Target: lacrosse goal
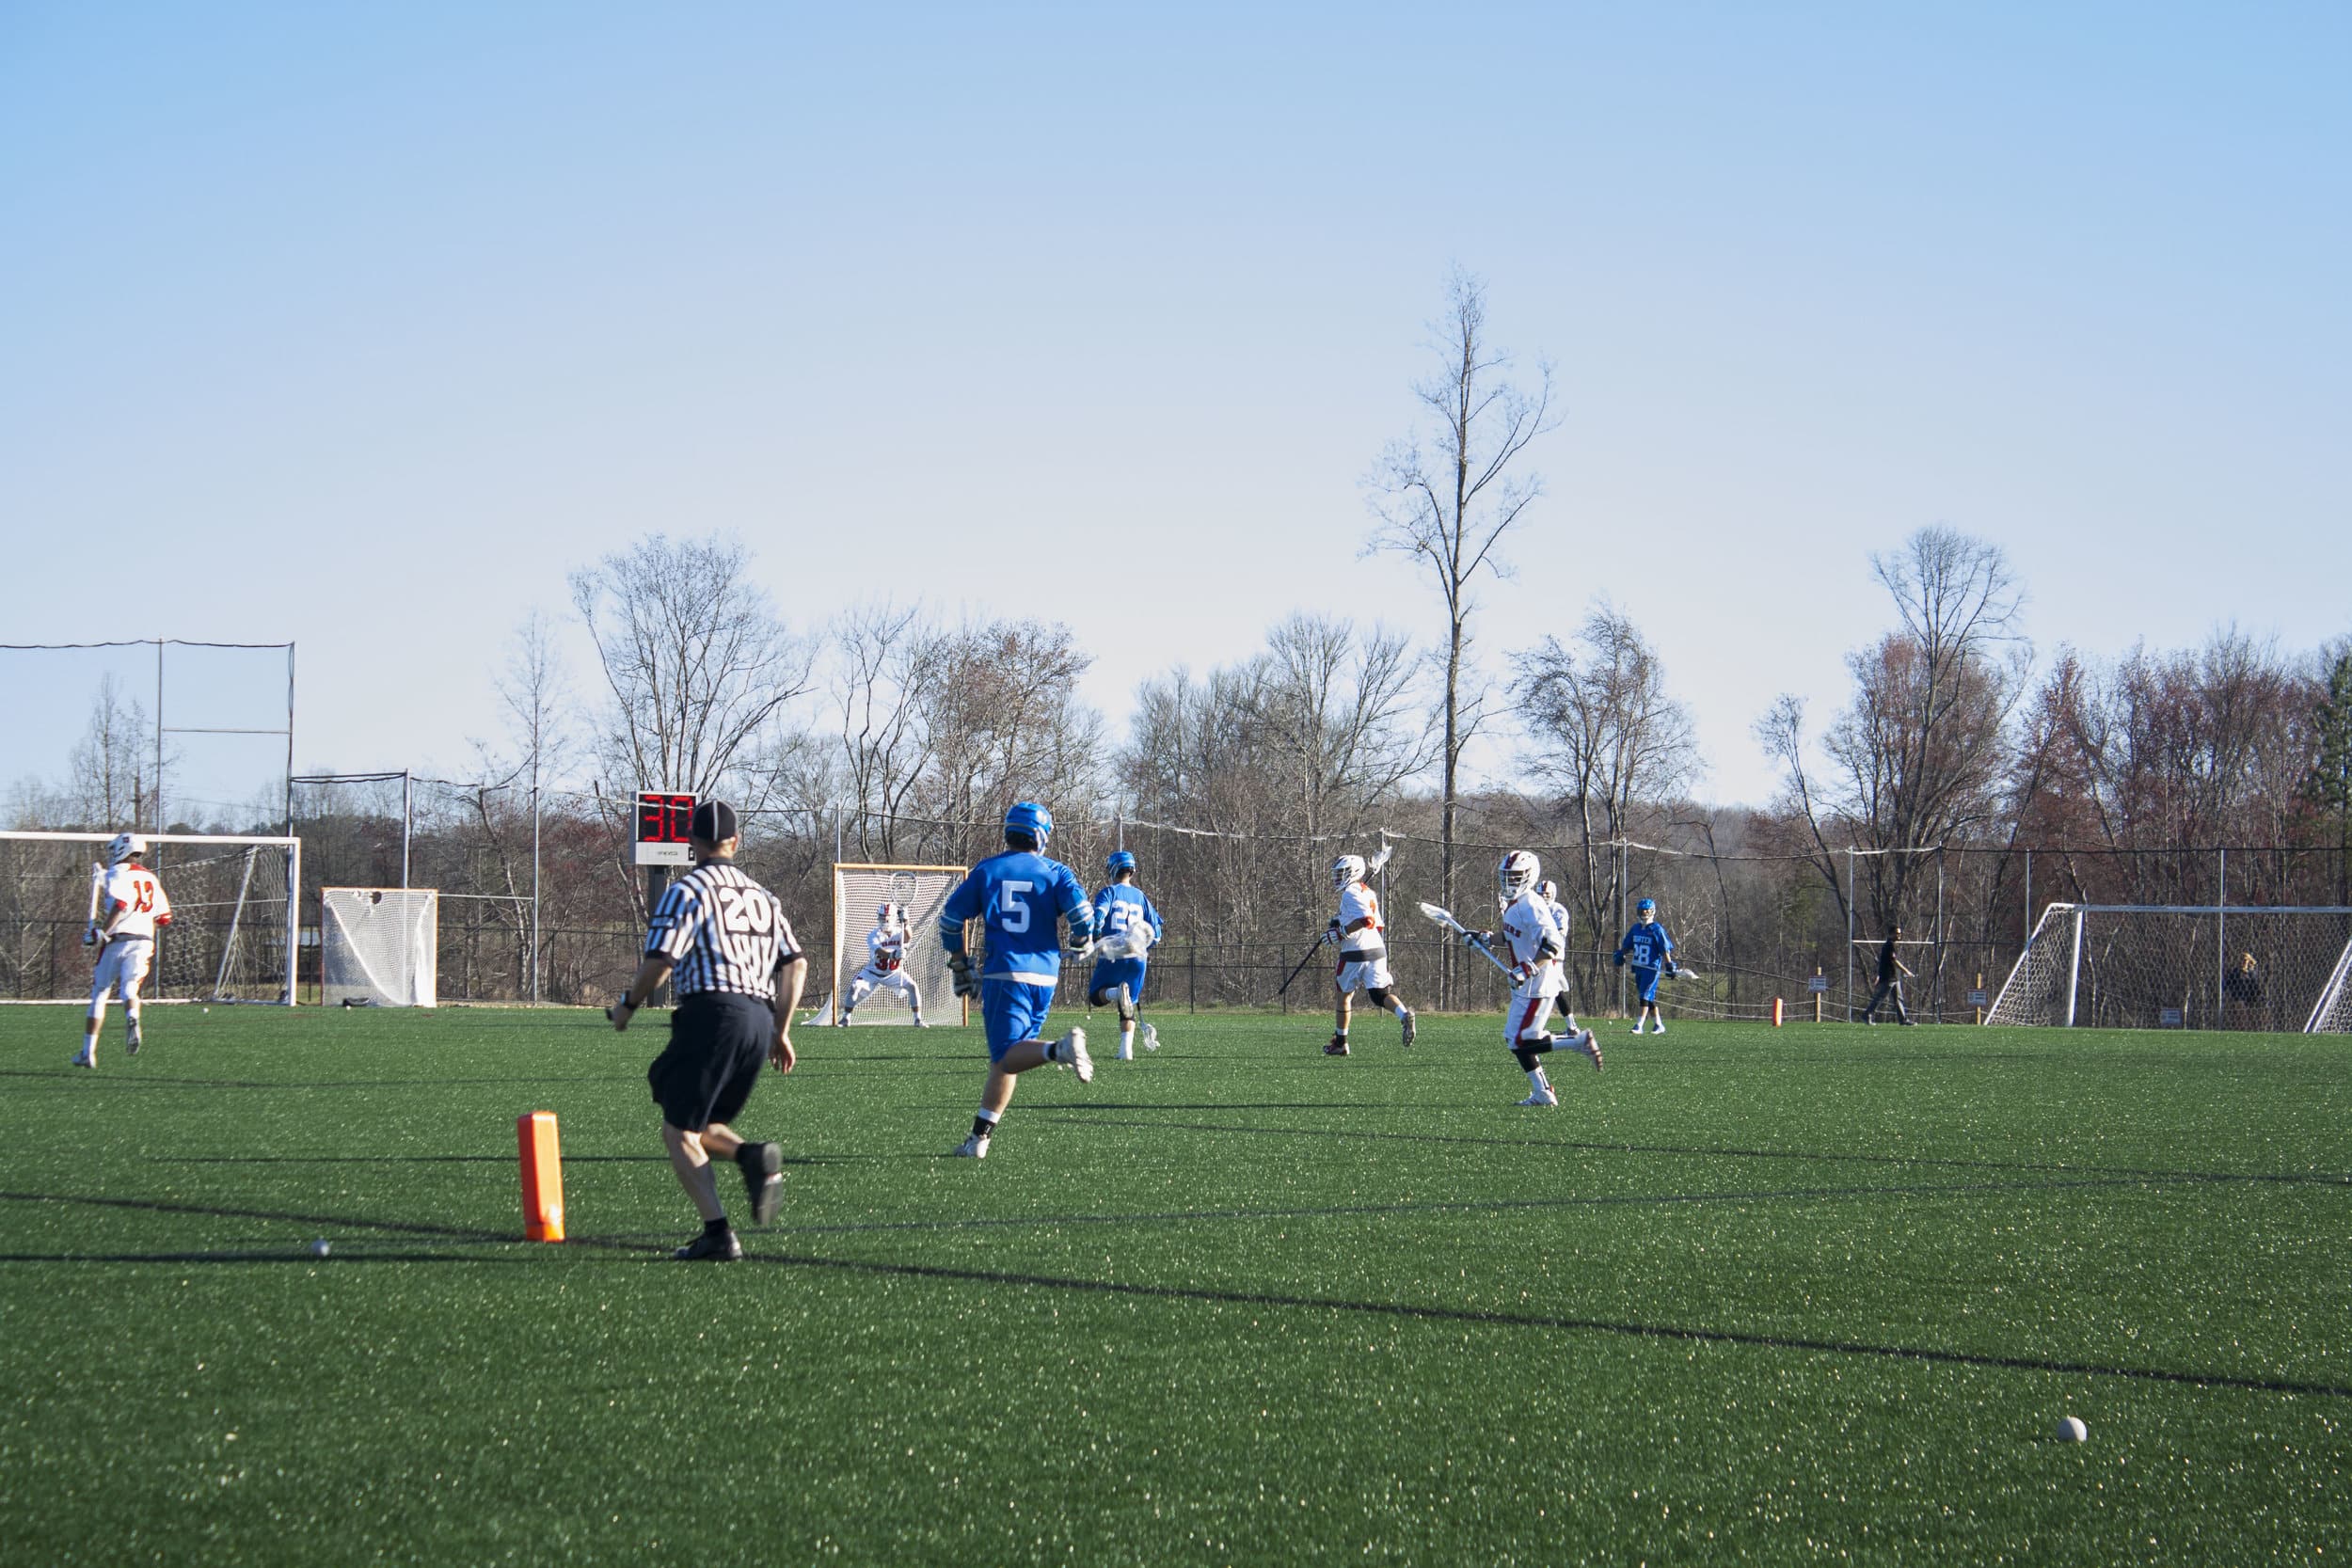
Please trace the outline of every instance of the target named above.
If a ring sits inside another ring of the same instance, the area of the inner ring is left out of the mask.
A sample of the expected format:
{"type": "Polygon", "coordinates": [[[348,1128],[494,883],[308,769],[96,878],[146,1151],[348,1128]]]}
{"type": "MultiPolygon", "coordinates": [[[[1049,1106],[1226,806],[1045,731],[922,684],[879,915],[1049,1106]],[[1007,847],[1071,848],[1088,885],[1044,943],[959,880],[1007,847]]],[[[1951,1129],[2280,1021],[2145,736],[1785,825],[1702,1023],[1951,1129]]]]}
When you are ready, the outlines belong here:
{"type": "Polygon", "coordinates": [[[2347,962],[2352,960],[2352,907],[2131,906],[2052,904],[2044,911],[1985,1018],[1988,1024],[2321,1032],[2352,1027],[2343,997],[2347,962]]]}
{"type": "Polygon", "coordinates": [[[322,1001],[323,1006],[437,1006],[437,890],[327,888],[321,895],[322,1001]]]}
{"type": "MultiPolygon", "coordinates": [[[[937,927],[941,908],[967,871],[961,866],[837,863],[834,867],[833,957],[830,992],[815,1005],[808,1022],[832,1024],[854,977],[868,960],[867,937],[882,905],[894,902],[907,911],[904,971],[919,990],[929,1021],[968,1022],[968,1004],[955,997],[937,927]]],[[[855,1006],[855,1022],[911,1024],[914,1014],[890,989],[877,989],[855,1006]]]]}
{"type": "MultiPolygon", "coordinates": [[[[146,835],[146,863],[157,874],[171,906],[173,921],[158,932],[145,996],[148,1001],[292,1004],[298,941],[299,840],[280,837],[162,833],[146,835]]],[[[0,832],[0,1000],[15,1002],[87,1002],[95,953],[80,942],[94,898],[94,879],[112,832],[0,832]]]]}

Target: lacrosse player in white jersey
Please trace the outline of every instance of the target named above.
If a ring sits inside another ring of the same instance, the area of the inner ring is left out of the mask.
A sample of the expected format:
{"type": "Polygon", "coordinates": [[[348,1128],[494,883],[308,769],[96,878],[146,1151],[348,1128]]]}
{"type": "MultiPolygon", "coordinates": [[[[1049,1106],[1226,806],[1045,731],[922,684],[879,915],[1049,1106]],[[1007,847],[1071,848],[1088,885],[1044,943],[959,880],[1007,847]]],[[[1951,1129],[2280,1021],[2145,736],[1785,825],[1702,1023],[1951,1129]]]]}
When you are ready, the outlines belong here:
{"type": "MultiPolygon", "coordinates": [[[[1538,883],[1537,890],[1541,898],[1549,908],[1558,927],[1565,952],[1571,931],[1571,917],[1566,906],[1559,899],[1557,882],[1548,879],[1538,883]]],[[[1563,985],[1553,1003],[1559,1015],[1565,1022],[1567,1035],[1574,1036],[1580,1032],[1569,999],[1570,991],[1564,966],[1563,985]]]]}
{"type": "Polygon", "coordinates": [[[852,1010],[877,989],[890,990],[912,1008],[915,1027],[928,1027],[921,1012],[920,987],[903,968],[908,932],[905,907],[888,901],[878,908],[875,927],[868,933],[869,959],[851,980],[849,997],[835,1022],[841,1027],[850,1026],[852,1010]]]}
{"type": "Polygon", "coordinates": [[[85,945],[103,945],[95,968],[82,1050],[72,1065],[94,1069],[97,1065],[97,1044],[109,993],[119,995],[125,1006],[127,1054],[135,1055],[141,1047],[139,987],[151,970],[156,930],[171,922],[170,905],[155,874],[141,863],[147,847],[138,836],[123,832],[107,845],[108,866],[98,882],[91,918],[83,939],[85,945]]]}
{"type": "Polygon", "coordinates": [[[1337,947],[1335,1033],[1324,1051],[1327,1055],[1349,1055],[1348,1037],[1354,993],[1361,990],[1375,1006],[1393,1012],[1400,1022],[1403,1045],[1410,1047],[1416,1037],[1416,1014],[1395,993],[1387,958],[1383,921],[1378,897],[1366,879],[1385,865],[1392,848],[1385,844],[1372,864],[1355,854],[1343,854],[1331,866],[1334,886],[1339,895],[1339,912],[1328,924],[1324,941],[1337,947]]]}
{"type": "MultiPolygon", "coordinates": [[[[1565,934],[1550,900],[1541,893],[1538,857],[1524,849],[1507,852],[1498,864],[1498,891],[1503,909],[1501,935],[1503,956],[1510,964],[1514,988],[1506,1014],[1505,1043],[1530,1079],[1531,1094],[1518,1104],[1533,1107],[1554,1107],[1559,1102],[1540,1060],[1564,1042],[1589,1058],[1596,1070],[1602,1069],[1602,1053],[1590,1029],[1557,1037],[1547,1027],[1556,1000],[1565,993],[1565,934]]],[[[1466,933],[1464,941],[1493,946],[1492,939],[1482,933],[1466,933]]]]}

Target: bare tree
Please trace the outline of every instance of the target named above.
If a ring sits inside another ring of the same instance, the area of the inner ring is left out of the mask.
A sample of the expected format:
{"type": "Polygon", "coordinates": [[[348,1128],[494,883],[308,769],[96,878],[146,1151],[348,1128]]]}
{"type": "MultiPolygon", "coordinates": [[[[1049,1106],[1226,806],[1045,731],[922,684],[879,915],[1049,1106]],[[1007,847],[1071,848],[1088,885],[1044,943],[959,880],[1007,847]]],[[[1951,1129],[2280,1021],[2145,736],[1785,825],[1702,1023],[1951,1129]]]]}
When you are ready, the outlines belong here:
{"type": "Polygon", "coordinates": [[[898,859],[899,818],[921,785],[932,755],[924,715],[925,696],[934,689],[947,652],[945,639],[919,605],[901,608],[882,603],[855,607],[836,619],[831,635],[837,660],[832,689],[838,708],[842,781],[854,812],[851,832],[862,858],[898,859]]]}
{"type": "Polygon", "coordinates": [[[1757,736],[1784,770],[1784,801],[1804,823],[1821,873],[1842,906],[1846,896],[1827,837],[1831,825],[1862,847],[1898,852],[1874,856],[1869,864],[1873,907],[1881,923],[1899,919],[1909,880],[1920,863],[1916,851],[1953,841],[1997,818],[2007,780],[2009,723],[2024,687],[2028,653],[2017,629],[2024,595],[2000,548],[1940,525],[1915,531],[1899,550],[1872,556],[1874,572],[1895,605],[1900,627],[1848,658],[1856,692],[1822,740],[1833,769],[1819,784],[1806,771],[1803,704],[1783,696],[1757,726],[1757,736]]]}
{"type": "Polygon", "coordinates": [[[1446,314],[1432,328],[1440,368],[1413,388],[1425,422],[1423,431],[1387,447],[1367,482],[1378,522],[1366,549],[1407,555],[1422,564],[1439,590],[1447,613],[1441,734],[1440,879],[1446,903],[1453,903],[1459,763],[1482,716],[1475,697],[1465,706],[1462,683],[1470,653],[1474,584],[1481,571],[1505,577],[1510,569],[1497,548],[1542,492],[1539,477],[1514,468],[1532,442],[1556,426],[1551,367],[1539,361],[1536,389],[1526,392],[1505,378],[1511,357],[1487,342],[1486,288],[1481,280],[1457,269],[1448,280],[1446,314]]]}
{"type": "Polygon", "coordinates": [[[1581,886],[1576,890],[1592,931],[1609,929],[1618,907],[1617,867],[1606,846],[1630,833],[1636,805],[1662,809],[1686,793],[1701,769],[1692,723],[1687,708],[1667,694],[1662,662],[1629,617],[1604,602],[1591,610],[1572,649],[1550,638],[1518,657],[1516,688],[1530,732],[1530,760],[1537,776],[1552,785],[1575,817],[1581,852],[1581,886]]]}
{"type": "Polygon", "coordinates": [[[146,709],[135,698],[126,698],[118,678],[111,672],[102,676],[86,732],[71,753],[67,798],[75,820],[94,828],[130,829],[148,823],[160,832],[165,825],[153,820],[156,805],[154,736],[146,709]]]}
{"type": "Polygon", "coordinates": [[[569,577],[574,607],[594,640],[608,692],[595,741],[600,762],[631,789],[662,788],[714,794],[729,788],[755,793],[741,804],[757,809],[769,785],[762,770],[751,767],[787,705],[809,689],[814,656],[777,618],[767,595],[748,580],[749,553],[739,542],[721,537],[678,541],[659,533],[569,577]]]}

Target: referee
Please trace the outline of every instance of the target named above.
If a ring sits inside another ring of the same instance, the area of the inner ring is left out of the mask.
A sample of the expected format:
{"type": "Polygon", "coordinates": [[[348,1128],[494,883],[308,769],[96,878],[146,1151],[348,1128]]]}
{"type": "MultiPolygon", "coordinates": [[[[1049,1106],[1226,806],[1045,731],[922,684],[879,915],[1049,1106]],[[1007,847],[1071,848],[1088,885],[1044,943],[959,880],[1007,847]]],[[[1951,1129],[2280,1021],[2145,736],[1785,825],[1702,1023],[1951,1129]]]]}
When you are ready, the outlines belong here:
{"type": "Polygon", "coordinates": [[[673,1255],[679,1260],[737,1260],[742,1253],[719,1197],[710,1157],[733,1158],[743,1177],[755,1224],[771,1223],[782,1196],[781,1153],[777,1144],[746,1142],[728,1124],[743,1110],[766,1058],[786,1073],[795,1065],[788,1021],[802,995],[807,965],[776,898],[732,864],[739,842],[736,814],[723,802],[707,800],[695,807],[689,834],[695,867],[669,887],[652,917],[640,970],[628,990],[607,1015],[620,1032],[674,972],[678,999],[671,1017],[671,1041],[647,1069],[653,1098],[663,1113],[662,1137],[675,1173],[704,1221],[704,1234],[673,1255]]]}

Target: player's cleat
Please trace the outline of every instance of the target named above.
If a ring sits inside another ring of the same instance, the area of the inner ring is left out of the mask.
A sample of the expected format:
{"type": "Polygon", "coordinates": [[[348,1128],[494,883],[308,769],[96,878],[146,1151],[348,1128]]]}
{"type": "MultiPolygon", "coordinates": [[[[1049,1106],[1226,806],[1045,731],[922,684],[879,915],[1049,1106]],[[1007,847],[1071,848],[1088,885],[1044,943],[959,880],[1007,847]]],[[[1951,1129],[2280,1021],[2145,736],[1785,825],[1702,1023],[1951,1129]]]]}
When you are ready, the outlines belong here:
{"type": "Polygon", "coordinates": [[[97,1066],[94,1052],[87,1049],[75,1054],[69,1065],[94,1069],[97,1066]]]}
{"type": "Polygon", "coordinates": [[[1629,1032],[1638,1037],[1645,1032],[1644,1026],[1638,1021],[1635,1026],[1629,1032]]]}
{"type": "Polygon", "coordinates": [[[1536,1089],[1529,1097],[1517,1103],[1524,1107],[1555,1108],[1559,1103],[1556,1094],[1548,1089],[1536,1089]]]}
{"type": "Polygon", "coordinates": [[[742,1256],[739,1241],[731,1229],[715,1234],[706,1231],[687,1245],[677,1249],[672,1254],[674,1260],[688,1261],[702,1260],[729,1261],[739,1260],[742,1256]]]}
{"type": "Polygon", "coordinates": [[[1588,1055],[1596,1071],[1603,1070],[1602,1051],[1593,1031],[1587,1027],[1571,1043],[1575,1049],[1588,1055]]]}
{"type": "Polygon", "coordinates": [[[134,1025],[126,1034],[126,1055],[134,1057],[138,1054],[142,1042],[140,1031],[134,1025]]]}
{"type": "Polygon", "coordinates": [[[843,1013],[834,1021],[835,1027],[843,1028],[851,1027],[851,1016],[847,1013],[843,1013]]]}
{"type": "Polygon", "coordinates": [[[1661,1022],[1651,1032],[1657,1036],[1662,1036],[1666,1031],[1665,1027],[1661,1022]]]}
{"type": "Polygon", "coordinates": [[[1324,1047],[1324,1053],[1328,1056],[1345,1056],[1350,1054],[1350,1050],[1346,1040],[1335,1038],[1324,1047]]]}
{"type": "Polygon", "coordinates": [[[1140,1024],[1138,1037],[1146,1051],[1157,1051],[1159,1042],[1155,1026],[1147,1022],[1140,1024]]]}
{"type": "Polygon", "coordinates": [[[751,1204],[754,1223],[765,1227],[772,1222],[782,1195],[781,1152],[777,1144],[769,1142],[755,1144],[746,1143],[738,1150],[737,1159],[751,1204]]]}
{"type": "Polygon", "coordinates": [[[913,1021],[914,1026],[919,1029],[926,1029],[930,1026],[927,1021],[918,1015],[913,1021]]]}
{"type": "Polygon", "coordinates": [[[1085,1031],[1073,1026],[1059,1043],[1067,1053],[1064,1059],[1074,1072],[1081,1084],[1090,1083],[1094,1075],[1094,1065],[1088,1051],[1085,1031]]]}
{"type": "Polygon", "coordinates": [[[969,1135],[953,1152],[952,1157],[979,1160],[987,1158],[991,1139],[975,1134],[969,1135]]]}
{"type": "Polygon", "coordinates": [[[1409,1009],[1399,1015],[1402,1043],[1406,1048],[1414,1044],[1417,1034],[1417,1016],[1409,1009]]]}

